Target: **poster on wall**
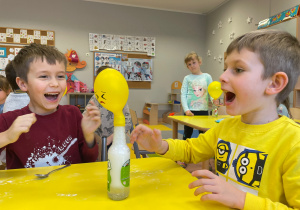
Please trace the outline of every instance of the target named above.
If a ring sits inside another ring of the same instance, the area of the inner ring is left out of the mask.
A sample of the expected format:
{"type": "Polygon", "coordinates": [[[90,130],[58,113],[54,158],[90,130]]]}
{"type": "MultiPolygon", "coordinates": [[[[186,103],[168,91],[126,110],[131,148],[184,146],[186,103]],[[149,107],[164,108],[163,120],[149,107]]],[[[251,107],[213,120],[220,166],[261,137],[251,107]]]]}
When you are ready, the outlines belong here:
{"type": "Polygon", "coordinates": [[[151,59],[131,58],[123,59],[122,57],[123,62],[122,63],[122,70],[121,72],[124,76],[127,81],[152,81],[152,73],[153,75],[152,68],[152,61],[151,59]]]}
{"type": "Polygon", "coordinates": [[[153,63],[151,57],[143,55],[137,54],[117,53],[95,52],[94,53],[94,77],[97,77],[96,72],[100,66],[109,66],[119,71],[124,77],[127,81],[152,81],[153,79],[153,63]]]}
{"type": "Polygon", "coordinates": [[[121,72],[121,68],[122,64],[121,59],[122,55],[117,53],[102,53],[98,52],[100,53],[95,53],[94,58],[95,56],[94,65],[94,76],[96,76],[96,71],[97,71],[99,67],[104,66],[109,66],[121,72]]]}

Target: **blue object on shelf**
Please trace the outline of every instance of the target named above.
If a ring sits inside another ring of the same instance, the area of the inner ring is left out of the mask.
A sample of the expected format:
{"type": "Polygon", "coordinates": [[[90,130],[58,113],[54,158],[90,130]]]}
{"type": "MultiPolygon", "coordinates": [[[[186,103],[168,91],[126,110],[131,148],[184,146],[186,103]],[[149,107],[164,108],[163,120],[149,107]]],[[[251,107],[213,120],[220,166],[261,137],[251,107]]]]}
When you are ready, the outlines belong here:
{"type": "Polygon", "coordinates": [[[180,101],[174,100],[174,104],[180,104],[180,101]]]}

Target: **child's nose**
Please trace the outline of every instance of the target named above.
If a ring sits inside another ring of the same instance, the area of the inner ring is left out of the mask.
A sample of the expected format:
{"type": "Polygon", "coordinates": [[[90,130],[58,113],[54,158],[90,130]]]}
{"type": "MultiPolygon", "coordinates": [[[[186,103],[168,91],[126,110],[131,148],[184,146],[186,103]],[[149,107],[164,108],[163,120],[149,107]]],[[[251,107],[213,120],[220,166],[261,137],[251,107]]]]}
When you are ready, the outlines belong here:
{"type": "Polygon", "coordinates": [[[59,83],[57,79],[56,78],[52,78],[54,79],[51,79],[50,84],[52,86],[58,86],[59,83]]]}
{"type": "Polygon", "coordinates": [[[227,74],[227,70],[226,70],[220,75],[219,80],[222,84],[222,82],[227,82],[228,81],[227,74]]]}

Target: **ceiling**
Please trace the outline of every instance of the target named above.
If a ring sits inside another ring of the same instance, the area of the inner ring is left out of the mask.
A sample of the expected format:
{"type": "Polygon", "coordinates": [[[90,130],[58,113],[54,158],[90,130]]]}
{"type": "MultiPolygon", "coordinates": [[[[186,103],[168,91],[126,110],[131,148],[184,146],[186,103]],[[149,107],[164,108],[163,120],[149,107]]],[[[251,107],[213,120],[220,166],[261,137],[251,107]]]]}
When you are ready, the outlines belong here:
{"type": "Polygon", "coordinates": [[[83,0],[86,1],[99,2],[104,3],[136,7],[154,9],[161,10],[179,12],[185,13],[200,14],[207,14],[211,12],[222,5],[223,4],[229,1],[230,0],[83,0]]]}

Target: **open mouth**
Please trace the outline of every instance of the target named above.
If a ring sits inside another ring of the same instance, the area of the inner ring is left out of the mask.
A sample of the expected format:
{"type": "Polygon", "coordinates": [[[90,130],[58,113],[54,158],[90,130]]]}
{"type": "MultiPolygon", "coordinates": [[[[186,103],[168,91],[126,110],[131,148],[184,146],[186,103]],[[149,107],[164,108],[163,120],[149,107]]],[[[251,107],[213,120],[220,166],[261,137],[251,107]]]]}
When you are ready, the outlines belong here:
{"type": "Polygon", "coordinates": [[[53,101],[57,100],[57,99],[59,95],[58,93],[47,93],[43,95],[45,96],[47,100],[53,101]]]}
{"type": "Polygon", "coordinates": [[[225,96],[227,104],[228,103],[229,103],[233,101],[235,99],[236,95],[234,93],[230,92],[226,92],[225,96]]]}

